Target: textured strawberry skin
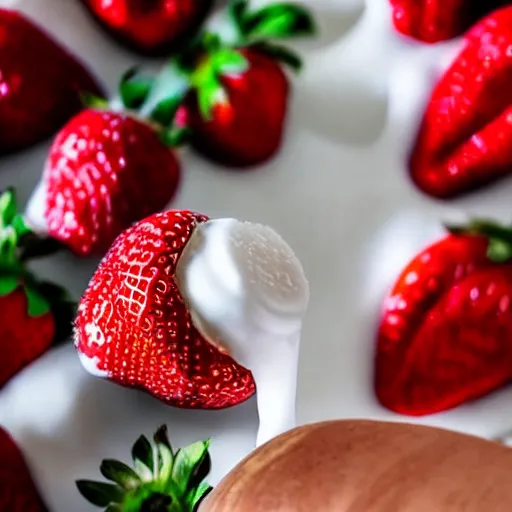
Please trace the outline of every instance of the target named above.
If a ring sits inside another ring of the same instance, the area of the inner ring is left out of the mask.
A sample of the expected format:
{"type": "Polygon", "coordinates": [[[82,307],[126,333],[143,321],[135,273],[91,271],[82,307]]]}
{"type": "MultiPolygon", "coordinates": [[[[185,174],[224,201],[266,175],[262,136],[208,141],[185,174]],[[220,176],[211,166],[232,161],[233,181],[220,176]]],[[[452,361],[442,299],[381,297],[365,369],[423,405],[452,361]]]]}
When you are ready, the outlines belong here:
{"type": "Polygon", "coordinates": [[[211,120],[205,120],[199,112],[196,94],[191,94],[187,101],[189,126],[192,130],[192,144],[197,151],[215,162],[232,167],[246,167],[263,163],[275,155],[281,146],[286,118],[289,92],[289,82],[280,65],[271,58],[251,50],[245,49],[240,51],[249,62],[249,69],[241,75],[222,76],[222,83],[229,98],[229,104],[218,104],[213,110],[211,120]]]}
{"type": "Polygon", "coordinates": [[[51,312],[37,317],[29,317],[28,312],[28,305],[24,290],[19,288],[8,295],[0,296],[0,346],[2,356],[0,360],[0,388],[4,386],[12,377],[39,357],[51,347],[55,336],[55,322],[51,312]]]}
{"type": "Polygon", "coordinates": [[[97,21],[103,25],[118,41],[131,49],[143,54],[157,56],[167,54],[198,29],[213,6],[213,0],[112,0],[108,2],[101,0],[81,0],[97,21]]]}
{"type": "Polygon", "coordinates": [[[0,463],[0,510],[7,512],[46,512],[48,511],[34,483],[27,464],[23,455],[13,439],[4,429],[0,427],[0,453],[2,465],[0,463]]]}
{"type": "Polygon", "coordinates": [[[24,149],[49,137],[58,131],[70,118],[82,109],[80,92],[87,92],[102,95],[101,88],[90,74],[73,56],[30,21],[15,11],[0,8],[0,155],[24,149]]]}
{"type": "Polygon", "coordinates": [[[488,241],[485,237],[464,235],[458,236],[449,235],[417,255],[403,271],[385,302],[383,315],[378,332],[375,383],[377,397],[384,406],[399,413],[416,416],[440,412],[484,395],[502,385],[512,377],[512,264],[494,264],[486,255],[488,241]]]}
{"type": "Polygon", "coordinates": [[[46,217],[49,234],[67,245],[78,255],[104,254],[118,235],[133,223],[164,208],[176,193],[180,180],[180,165],[173,151],[164,145],[151,127],[125,114],[96,110],[85,110],[69,122],[57,136],[51,148],[45,169],[44,177],[46,189],[46,217]]]}
{"type": "Polygon", "coordinates": [[[495,12],[471,29],[465,37],[465,47],[435,88],[425,112],[416,142],[410,158],[410,174],[415,184],[424,192],[437,198],[451,198],[474,190],[510,174],[512,167],[512,59],[509,54],[512,43],[512,6],[495,12]]]}
{"type": "Polygon", "coordinates": [[[194,326],[175,282],[176,264],[194,229],[198,224],[206,221],[207,217],[187,211],[170,211],[154,215],[136,224],[120,235],[100,265],[81,300],[76,321],[76,344],[79,352],[96,361],[98,369],[108,372],[109,378],[119,384],[142,389],[171,405],[184,408],[219,409],[239,404],[249,398],[255,391],[252,375],[228,356],[220,352],[201,336],[194,326]]]}
{"type": "Polygon", "coordinates": [[[507,4],[509,0],[389,0],[392,7],[393,22],[396,29],[403,34],[427,43],[433,43],[448,40],[462,34],[482,17],[499,7],[507,4]]]}

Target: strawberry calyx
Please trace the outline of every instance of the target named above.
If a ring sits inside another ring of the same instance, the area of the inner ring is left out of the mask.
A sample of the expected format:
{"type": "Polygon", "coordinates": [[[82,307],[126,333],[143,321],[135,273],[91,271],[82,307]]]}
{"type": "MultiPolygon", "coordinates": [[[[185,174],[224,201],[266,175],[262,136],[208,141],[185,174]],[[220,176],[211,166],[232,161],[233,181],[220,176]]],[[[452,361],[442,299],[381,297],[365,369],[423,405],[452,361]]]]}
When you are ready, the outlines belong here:
{"type": "Polygon", "coordinates": [[[54,253],[61,249],[61,245],[52,239],[41,238],[34,234],[25,222],[22,215],[18,213],[18,209],[15,190],[11,187],[0,194],[0,297],[5,297],[22,287],[27,300],[28,316],[34,317],[42,316],[50,312],[59,311],[56,319],[63,317],[62,312],[67,309],[68,313],[64,322],[55,322],[60,335],[55,338],[59,341],[65,337],[66,326],[69,330],[74,312],[74,304],[63,289],[51,283],[39,282],[34,275],[28,268],[27,263],[38,257],[49,255],[54,253]]]}
{"type": "Polygon", "coordinates": [[[141,73],[138,67],[129,68],[121,77],[118,86],[118,96],[115,100],[109,101],[97,96],[89,94],[82,94],[83,105],[92,109],[122,111],[151,126],[159,136],[161,140],[166,146],[175,148],[184,145],[188,139],[188,127],[179,125],[176,118],[178,110],[184,99],[188,89],[186,81],[173,65],[166,65],[156,77],[141,73]]]}
{"type": "Polygon", "coordinates": [[[169,441],[165,424],[157,429],[152,443],[144,436],[140,436],[132,448],[133,467],[116,460],[107,459],[102,461],[100,471],[109,482],[97,482],[89,480],[79,480],[75,483],[80,493],[88,502],[109,512],[195,512],[202,501],[213,488],[204,481],[211,470],[211,462],[209,451],[210,440],[201,441],[174,451],[169,441]]]}
{"type": "Polygon", "coordinates": [[[457,235],[482,236],[488,239],[487,256],[490,260],[496,263],[506,263],[512,260],[512,227],[500,224],[492,220],[482,219],[473,219],[465,226],[446,225],[446,229],[452,234],[457,235]]]}
{"type": "Polygon", "coordinates": [[[236,36],[227,42],[222,34],[204,31],[180,54],[173,59],[174,66],[188,79],[189,89],[197,93],[199,109],[203,118],[210,121],[214,106],[229,105],[229,96],[222,83],[222,76],[242,75],[249,69],[250,63],[243,53],[244,49],[262,53],[288,66],[295,72],[299,72],[303,66],[299,56],[284,45],[277,44],[273,41],[315,35],[316,28],[312,15],[306,8],[292,3],[280,3],[270,4],[258,9],[251,9],[247,0],[232,0],[227,9],[228,18],[236,36]]]}

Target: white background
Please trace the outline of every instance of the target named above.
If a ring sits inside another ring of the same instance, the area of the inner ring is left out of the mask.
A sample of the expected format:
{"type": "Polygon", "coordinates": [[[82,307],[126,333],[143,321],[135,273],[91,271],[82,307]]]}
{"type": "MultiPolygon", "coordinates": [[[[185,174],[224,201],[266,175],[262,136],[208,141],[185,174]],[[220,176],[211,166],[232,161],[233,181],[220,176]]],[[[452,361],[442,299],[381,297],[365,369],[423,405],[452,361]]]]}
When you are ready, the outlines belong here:
{"type": "MultiPolygon", "coordinates": [[[[266,166],[249,173],[228,172],[185,152],[182,156],[186,180],[173,207],[199,210],[213,217],[235,217],[273,225],[297,251],[311,282],[312,296],[303,336],[299,382],[298,415],[300,423],[332,418],[363,417],[407,421],[379,407],[372,392],[372,362],[380,302],[404,263],[419,249],[441,233],[440,221],[470,213],[495,215],[504,220],[512,219],[511,205],[512,179],[460,201],[440,204],[419,194],[409,183],[403,163],[408,141],[418,124],[417,114],[434,79],[449,61],[459,43],[429,48],[408,44],[393,34],[383,0],[374,0],[363,15],[363,4],[357,0],[308,0],[315,9],[322,33],[318,42],[301,44],[308,66],[296,83],[286,143],[280,156],[266,166]]],[[[236,408],[219,412],[183,411],[166,407],[149,396],[90,377],[82,368],[71,345],[53,351],[25,371],[0,392],[0,423],[8,428],[24,448],[48,503],[53,512],[84,512],[93,509],[76,493],[74,479],[99,477],[98,465],[103,457],[128,459],[131,444],[142,431],[149,435],[160,423],[167,423],[175,446],[212,436],[213,484],[253,447],[258,423],[254,399],[236,408]]],[[[121,72],[141,59],[123,52],[86,17],[77,0],[0,0],[0,6],[18,6],[81,56],[113,89],[121,72]]],[[[449,412],[415,421],[491,437],[512,426],[512,388],[449,412]]],[[[48,144],[0,161],[0,188],[15,184],[24,203],[40,176],[48,144]]],[[[82,261],[66,255],[38,264],[38,270],[68,287],[78,299],[95,268],[97,261],[82,261]]]]}

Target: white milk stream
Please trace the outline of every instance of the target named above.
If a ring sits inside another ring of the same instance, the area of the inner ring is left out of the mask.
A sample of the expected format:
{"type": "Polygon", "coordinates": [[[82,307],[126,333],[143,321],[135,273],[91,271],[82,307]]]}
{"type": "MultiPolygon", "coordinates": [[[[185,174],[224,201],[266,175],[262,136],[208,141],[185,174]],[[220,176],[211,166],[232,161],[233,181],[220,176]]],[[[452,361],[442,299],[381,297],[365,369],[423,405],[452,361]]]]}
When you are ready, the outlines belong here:
{"type": "Polygon", "coordinates": [[[292,250],[276,232],[269,227],[230,219],[212,220],[197,227],[179,260],[176,273],[179,288],[189,308],[195,325],[208,340],[252,372],[256,385],[257,401],[260,424],[257,439],[257,446],[296,426],[295,407],[298,363],[302,321],[309,302],[309,286],[300,262],[292,250]]]}

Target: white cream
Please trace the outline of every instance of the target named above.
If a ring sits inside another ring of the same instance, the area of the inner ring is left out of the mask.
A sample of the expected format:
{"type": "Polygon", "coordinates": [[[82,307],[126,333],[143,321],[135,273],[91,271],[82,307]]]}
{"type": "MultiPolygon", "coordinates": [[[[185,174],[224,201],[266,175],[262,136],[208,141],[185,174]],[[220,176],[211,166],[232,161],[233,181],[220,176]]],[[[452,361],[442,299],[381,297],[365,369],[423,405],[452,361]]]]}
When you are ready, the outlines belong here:
{"type": "Polygon", "coordinates": [[[98,367],[100,362],[98,357],[94,357],[92,358],[87,356],[81,352],[77,351],[80,361],[85,370],[91,375],[95,377],[102,378],[108,378],[109,374],[106,370],[102,370],[98,367]]]}
{"type": "Polygon", "coordinates": [[[43,180],[41,179],[32,193],[28,201],[25,211],[25,221],[34,232],[43,235],[47,234],[47,224],[45,216],[46,189],[43,180]]]}
{"type": "Polygon", "coordinates": [[[291,249],[275,231],[265,226],[228,219],[219,219],[202,224],[195,230],[180,259],[177,268],[177,279],[180,290],[190,309],[194,323],[206,338],[233,357],[236,361],[251,371],[255,379],[260,423],[257,440],[258,446],[296,425],[295,410],[298,360],[302,320],[309,302],[309,286],[300,262],[291,249]]]}

